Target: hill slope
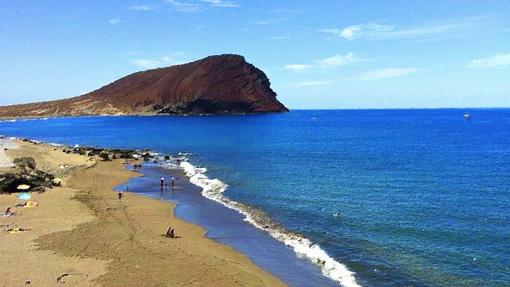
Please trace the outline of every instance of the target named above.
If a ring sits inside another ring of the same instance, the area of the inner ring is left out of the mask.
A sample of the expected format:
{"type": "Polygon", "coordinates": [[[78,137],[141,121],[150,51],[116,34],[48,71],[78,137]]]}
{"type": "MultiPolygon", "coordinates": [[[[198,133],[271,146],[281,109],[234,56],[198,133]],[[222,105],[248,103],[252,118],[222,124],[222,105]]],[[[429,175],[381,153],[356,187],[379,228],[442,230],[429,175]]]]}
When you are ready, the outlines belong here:
{"type": "Polygon", "coordinates": [[[286,112],[287,108],[277,100],[275,92],[271,89],[269,80],[262,71],[245,61],[243,56],[228,54],[208,57],[186,64],[150,70],[131,74],[90,93],[77,97],[54,101],[0,107],[0,117],[66,116],[72,115],[129,114],[212,114],[286,112]]]}

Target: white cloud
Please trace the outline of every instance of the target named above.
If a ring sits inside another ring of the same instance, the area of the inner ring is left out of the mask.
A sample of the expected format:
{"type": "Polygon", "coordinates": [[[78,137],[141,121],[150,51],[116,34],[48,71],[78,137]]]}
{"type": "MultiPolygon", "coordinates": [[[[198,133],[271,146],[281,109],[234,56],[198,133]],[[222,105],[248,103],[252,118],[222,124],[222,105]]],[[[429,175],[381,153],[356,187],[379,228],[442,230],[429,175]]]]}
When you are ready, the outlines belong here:
{"type": "Polygon", "coordinates": [[[208,7],[225,8],[234,8],[239,7],[239,4],[231,1],[219,0],[206,0],[196,1],[180,0],[182,1],[176,0],[163,0],[167,3],[172,5],[176,11],[181,12],[189,13],[198,12],[208,7]]]}
{"type": "Polygon", "coordinates": [[[362,80],[374,80],[392,78],[400,77],[410,75],[415,73],[419,70],[415,68],[384,68],[386,69],[382,69],[369,72],[363,74],[358,77],[357,79],[362,80]]]}
{"type": "Polygon", "coordinates": [[[325,80],[321,81],[308,81],[296,83],[291,84],[290,86],[297,87],[303,87],[320,86],[327,85],[333,83],[333,81],[331,80],[325,80]]]}
{"type": "Polygon", "coordinates": [[[280,36],[274,36],[269,39],[274,40],[278,41],[281,40],[286,40],[291,38],[291,36],[286,35],[282,35],[280,36]]]}
{"type": "Polygon", "coordinates": [[[254,25],[273,25],[281,23],[288,21],[288,18],[286,17],[275,17],[273,18],[269,18],[257,20],[258,21],[253,22],[254,25]]]}
{"type": "Polygon", "coordinates": [[[152,10],[152,8],[146,5],[133,5],[135,6],[131,6],[127,9],[138,11],[148,11],[152,10]]]}
{"type": "Polygon", "coordinates": [[[469,67],[474,68],[486,68],[491,67],[506,66],[510,66],[510,53],[506,54],[499,54],[492,57],[477,59],[470,60],[469,67]]]}
{"type": "Polygon", "coordinates": [[[182,1],[172,0],[166,0],[164,1],[172,5],[176,11],[180,12],[191,13],[200,11],[201,7],[201,5],[197,3],[186,2],[182,1]]]}
{"type": "Polygon", "coordinates": [[[344,66],[357,62],[363,61],[365,60],[358,58],[354,53],[350,52],[344,55],[339,55],[339,54],[323,59],[314,61],[314,64],[291,64],[283,66],[285,69],[290,70],[297,73],[314,68],[331,68],[335,67],[344,66]]]}
{"type": "Polygon", "coordinates": [[[132,61],[133,64],[138,67],[144,69],[151,69],[155,68],[160,67],[161,63],[161,61],[159,60],[138,59],[136,59],[132,61]]]}
{"type": "Polygon", "coordinates": [[[156,59],[136,59],[132,61],[132,64],[140,68],[145,69],[152,69],[156,68],[182,64],[191,61],[186,56],[185,52],[173,52],[156,59]]]}
{"type": "Polygon", "coordinates": [[[108,23],[112,25],[116,25],[122,22],[121,21],[121,20],[117,18],[113,18],[109,20],[108,23]]]}
{"type": "Polygon", "coordinates": [[[340,29],[332,28],[334,29],[322,29],[318,30],[319,32],[331,34],[339,37],[344,38],[349,40],[361,37],[362,35],[388,32],[393,30],[394,26],[390,25],[386,25],[380,24],[373,22],[368,23],[353,25],[340,29]]]}
{"type": "Polygon", "coordinates": [[[441,39],[458,37],[466,34],[475,32],[480,30],[490,22],[488,17],[479,16],[470,17],[432,22],[420,25],[404,27],[398,27],[394,25],[383,24],[376,22],[371,22],[353,25],[342,28],[325,29],[317,30],[320,32],[334,35],[334,36],[348,40],[361,39],[411,39],[415,38],[428,39],[441,39]]]}
{"type": "Polygon", "coordinates": [[[311,65],[303,64],[289,64],[284,66],[285,69],[290,70],[294,72],[302,72],[312,67],[311,65]]]}
{"type": "Polygon", "coordinates": [[[344,55],[335,55],[331,57],[320,60],[318,62],[320,65],[328,67],[343,66],[349,65],[350,64],[356,62],[362,61],[361,59],[357,58],[355,54],[351,52],[348,53],[344,55]]]}
{"type": "Polygon", "coordinates": [[[230,8],[239,7],[239,5],[235,3],[229,1],[217,0],[202,0],[202,2],[203,2],[210,5],[210,6],[217,7],[225,7],[230,8]]]}

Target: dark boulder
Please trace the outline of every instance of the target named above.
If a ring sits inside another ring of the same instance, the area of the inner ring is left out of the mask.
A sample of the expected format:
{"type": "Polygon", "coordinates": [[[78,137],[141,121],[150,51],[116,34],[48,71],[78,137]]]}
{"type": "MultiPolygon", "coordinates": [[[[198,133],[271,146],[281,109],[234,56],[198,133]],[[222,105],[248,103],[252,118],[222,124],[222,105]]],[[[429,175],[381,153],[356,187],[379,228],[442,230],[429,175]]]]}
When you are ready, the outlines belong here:
{"type": "Polygon", "coordinates": [[[19,192],[16,188],[20,185],[26,185],[30,186],[29,191],[43,191],[47,188],[51,188],[55,184],[53,183],[54,175],[38,170],[32,170],[30,171],[25,171],[18,173],[11,173],[9,172],[0,174],[0,193],[10,193],[19,192]]]}

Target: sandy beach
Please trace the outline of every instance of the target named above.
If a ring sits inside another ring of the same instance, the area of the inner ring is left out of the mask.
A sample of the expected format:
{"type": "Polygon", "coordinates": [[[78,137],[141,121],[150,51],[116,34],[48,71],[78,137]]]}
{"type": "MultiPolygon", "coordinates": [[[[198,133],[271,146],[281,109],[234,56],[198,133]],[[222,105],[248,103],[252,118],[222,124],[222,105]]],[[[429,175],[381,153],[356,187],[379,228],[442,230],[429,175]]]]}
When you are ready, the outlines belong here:
{"type": "MultiPolygon", "coordinates": [[[[40,205],[32,208],[19,208],[14,216],[0,218],[0,286],[54,286],[64,284],[70,286],[285,286],[280,280],[256,266],[245,256],[228,247],[204,237],[205,229],[174,217],[172,204],[125,192],[121,202],[112,188],[139,174],[126,170],[122,160],[106,161],[62,152],[62,148],[39,144],[16,141],[17,149],[9,147],[5,154],[11,159],[27,156],[34,158],[39,169],[58,175],[63,181],[63,186],[50,189],[43,193],[32,193],[33,199],[40,205]],[[171,239],[162,236],[170,225],[174,229],[179,238],[171,239]],[[31,229],[25,232],[11,233],[6,231],[11,228],[31,229]]],[[[2,210],[17,203],[16,194],[1,194],[0,201],[2,210]]],[[[9,161],[4,157],[0,163],[8,165],[9,161]]]]}

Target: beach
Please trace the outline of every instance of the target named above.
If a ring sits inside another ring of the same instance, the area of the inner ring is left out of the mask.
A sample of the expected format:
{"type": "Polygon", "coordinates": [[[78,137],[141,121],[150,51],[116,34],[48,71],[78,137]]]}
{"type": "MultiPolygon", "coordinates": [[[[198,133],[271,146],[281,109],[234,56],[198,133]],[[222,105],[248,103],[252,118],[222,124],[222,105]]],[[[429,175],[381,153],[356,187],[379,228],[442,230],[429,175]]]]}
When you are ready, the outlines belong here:
{"type": "MultiPolygon", "coordinates": [[[[16,216],[0,217],[0,254],[0,286],[53,286],[59,284],[74,286],[285,286],[280,280],[253,264],[247,257],[231,248],[204,237],[205,230],[201,227],[174,217],[174,204],[126,192],[120,202],[113,188],[140,174],[127,170],[122,160],[107,161],[62,152],[62,147],[24,142],[15,140],[16,149],[9,147],[5,154],[11,159],[28,156],[36,161],[38,169],[58,174],[62,178],[63,186],[50,189],[42,193],[32,193],[32,200],[38,203],[37,207],[17,209],[16,216]],[[178,238],[171,239],[163,236],[169,225],[174,229],[178,238]],[[12,233],[4,231],[13,228],[30,229],[24,232],[12,233]]],[[[14,206],[18,201],[15,194],[1,194],[0,207],[14,206]]],[[[2,164],[10,164],[4,157],[2,164]]]]}

